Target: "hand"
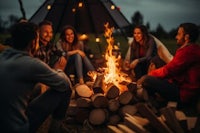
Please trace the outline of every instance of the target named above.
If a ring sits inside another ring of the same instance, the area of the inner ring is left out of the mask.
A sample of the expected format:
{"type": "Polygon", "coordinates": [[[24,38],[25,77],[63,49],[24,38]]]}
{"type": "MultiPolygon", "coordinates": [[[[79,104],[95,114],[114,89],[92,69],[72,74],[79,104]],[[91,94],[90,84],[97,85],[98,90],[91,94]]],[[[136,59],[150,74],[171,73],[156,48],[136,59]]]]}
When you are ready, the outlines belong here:
{"type": "Polygon", "coordinates": [[[62,55],[56,63],[55,62],[54,69],[60,69],[64,71],[65,67],[66,67],[67,61],[65,57],[63,56],[62,55]]]}
{"type": "Polygon", "coordinates": [[[81,57],[85,57],[86,56],[84,52],[80,50],[77,50],[77,52],[80,56],[81,54],[81,57]]]}
{"type": "Polygon", "coordinates": [[[137,80],[137,85],[141,86],[144,81],[144,79],[145,79],[147,75],[142,76],[140,79],[137,80]]]}
{"type": "Polygon", "coordinates": [[[133,69],[135,68],[139,61],[140,60],[136,59],[132,61],[130,65],[130,68],[133,69]]]}
{"type": "Polygon", "coordinates": [[[154,63],[150,63],[149,67],[148,68],[148,73],[149,73],[154,70],[156,69],[156,67],[154,63]]]}

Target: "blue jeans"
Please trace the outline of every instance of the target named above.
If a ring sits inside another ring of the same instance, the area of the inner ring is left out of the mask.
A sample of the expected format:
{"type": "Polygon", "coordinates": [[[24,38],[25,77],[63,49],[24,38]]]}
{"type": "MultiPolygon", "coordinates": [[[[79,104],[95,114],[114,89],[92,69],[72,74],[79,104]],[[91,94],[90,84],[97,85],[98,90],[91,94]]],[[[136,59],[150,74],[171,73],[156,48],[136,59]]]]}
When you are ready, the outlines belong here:
{"type": "Polygon", "coordinates": [[[68,60],[67,65],[65,69],[67,69],[71,66],[73,65],[73,67],[75,67],[76,74],[79,79],[82,78],[83,78],[83,69],[86,68],[88,72],[89,71],[94,71],[95,69],[93,65],[91,63],[87,56],[86,55],[83,59],[79,54],[73,54],[75,55],[70,55],[72,56],[68,57],[68,60]]]}
{"type": "Polygon", "coordinates": [[[37,97],[30,102],[28,107],[27,114],[29,120],[30,132],[31,133],[35,133],[40,126],[50,114],[52,114],[52,118],[57,120],[61,120],[65,118],[66,111],[68,107],[70,101],[71,93],[71,89],[66,90],[68,91],[62,92],[56,91],[52,89],[48,89],[45,93],[37,97]]]}

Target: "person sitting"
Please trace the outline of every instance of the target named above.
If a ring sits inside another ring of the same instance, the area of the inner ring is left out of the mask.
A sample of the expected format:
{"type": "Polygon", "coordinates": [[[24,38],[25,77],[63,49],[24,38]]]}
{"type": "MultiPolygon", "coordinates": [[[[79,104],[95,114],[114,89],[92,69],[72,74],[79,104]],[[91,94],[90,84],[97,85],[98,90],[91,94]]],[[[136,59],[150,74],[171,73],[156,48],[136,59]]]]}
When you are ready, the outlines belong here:
{"type": "Polygon", "coordinates": [[[62,51],[62,55],[66,58],[67,62],[67,64],[65,68],[65,71],[68,75],[69,73],[69,68],[73,65],[74,69],[75,67],[76,75],[78,78],[79,83],[82,84],[84,83],[84,78],[83,80],[84,74],[83,75],[83,70],[85,67],[87,71],[95,71],[95,69],[93,65],[92,64],[89,59],[84,52],[84,47],[83,43],[80,43],[79,39],[78,41],[78,37],[75,29],[71,26],[67,25],[62,30],[60,36],[60,38],[56,44],[57,49],[61,51],[62,51]]]}
{"type": "Polygon", "coordinates": [[[66,111],[69,105],[71,93],[70,81],[63,71],[59,69],[57,71],[51,68],[46,64],[40,60],[33,57],[39,45],[39,30],[38,26],[32,23],[28,22],[22,22],[14,25],[11,33],[12,37],[13,43],[12,47],[6,49],[0,53],[0,87],[1,85],[0,94],[0,101],[1,111],[0,116],[1,120],[0,123],[1,127],[0,128],[1,132],[8,133],[35,133],[44,121],[49,115],[52,115],[52,119],[50,128],[50,132],[61,132],[60,128],[62,124],[65,117],[66,111]],[[48,90],[39,96],[35,98],[30,101],[30,96],[35,85],[40,82],[50,87],[48,90]]]}
{"type": "MultiPolygon", "coordinates": [[[[56,48],[52,42],[53,34],[53,26],[52,22],[47,20],[44,20],[39,23],[39,47],[35,53],[34,52],[34,57],[38,58],[39,59],[50,66],[51,67],[55,69],[59,68],[60,69],[64,70],[64,69],[66,65],[66,60],[65,58],[61,56],[61,57],[56,56],[55,52],[56,50],[56,48]]],[[[48,86],[43,85],[45,84],[38,83],[35,88],[32,96],[33,98],[38,95],[45,92],[48,88],[48,86]]]]}
{"type": "Polygon", "coordinates": [[[159,94],[166,101],[174,101],[178,103],[178,107],[182,107],[196,103],[200,93],[200,60],[199,62],[200,54],[200,47],[199,45],[195,43],[197,41],[199,34],[198,26],[192,23],[183,23],[179,25],[176,37],[177,43],[179,47],[176,51],[176,52],[172,60],[164,66],[150,72],[143,79],[142,84],[143,88],[147,91],[150,96],[154,96],[155,94],[159,94]]]}
{"type": "Polygon", "coordinates": [[[57,50],[53,43],[52,44],[53,32],[53,26],[52,22],[47,20],[43,20],[43,21],[39,23],[39,47],[34,55],[34,57],[38,58],[47,64],[51,67],[56,69],[57,65],[58,67],[58,64],[60,69],[62,65],[62,70],[64,70],[66,64],[66,60],[65,58],[61,56],[61,57],[56,56],[55,51],[57,50]]]}
{"type": "Polygon", "coordinates": [[[136,79],[137,80],[144,75],[147,74],[148,66],[151,59],[153,57],[157,55],[157,49],[156,44],[152,36],[151,37],[145,25],[139,25],[135,27],[133,31],[133,38],[134,38],[128,50],[123,64],[123,68],[126,70],[133,70],[132,72],[136,79]]]}
{"type": "Polygon", "coordinates": [[[154,56],[150,61],[150,63],[148,67],[148,73],[150,73],[150,72],[163,66],[166,64],[159,56],[154,56]]]}

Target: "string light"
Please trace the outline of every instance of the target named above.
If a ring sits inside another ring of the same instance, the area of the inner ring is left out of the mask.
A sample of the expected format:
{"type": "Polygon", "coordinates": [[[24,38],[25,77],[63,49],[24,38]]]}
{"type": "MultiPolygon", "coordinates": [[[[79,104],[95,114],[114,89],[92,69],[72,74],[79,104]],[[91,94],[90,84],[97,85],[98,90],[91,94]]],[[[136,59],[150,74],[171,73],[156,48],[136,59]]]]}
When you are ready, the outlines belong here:
{"type": "Polygon", "coordinates": [[[83,3],[81,2],[79,2],[78,5],[79,8],[83,7],[83,3]]]}
{"type": "Polygon", "coordinates": [[[47,5],[47,10],[50,10],[51,9],[51,5],[47,5]]]}
{"type": "Polygon", "coordinates": [[[74,8],[72,8],[72,12],[76,12],[76,9],[74,8]]]}
{"type": "Polygon", "coordinates": [[[114,10],[115,8],[115,6],[113,5],[111,5],[111,10],[114,10]]]}
{"type": "Polygon", "coordinates": [[[100,38],[96,37],[96,40],[95,40],[97,43],[100,42],[100,38]]]}

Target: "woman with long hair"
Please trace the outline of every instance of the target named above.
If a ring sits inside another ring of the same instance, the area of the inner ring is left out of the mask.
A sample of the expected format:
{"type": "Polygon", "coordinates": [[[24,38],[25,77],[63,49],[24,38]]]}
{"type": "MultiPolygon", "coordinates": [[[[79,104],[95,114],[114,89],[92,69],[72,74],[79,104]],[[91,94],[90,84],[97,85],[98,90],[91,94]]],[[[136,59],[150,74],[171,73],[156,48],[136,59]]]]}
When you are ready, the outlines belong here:
{"type": "Polygon", "coordinates": [[[133,31],[133,40],[129,48],[124,61],[124,68],[127,70],[132,70],[132,72],[134,75],[136,80],[137,80],[142,76],[146,74],[147,74],[148,67],[150,62],[151,58],[157,55],[157,49],[156,44],[153,37],[150,35],[145,25],[139,25],[135,27],[133,31]]]}
{"type": "Polygon", "coordinates": [[[78,36],[76,32],[75,28],[69,25],[66,25],[61,32],[60,37],[60,38],[56,44],[56,47],[60,50],[62,51],[62,55],[66,57],[67,61],[67,64],[65,70],[67,70],[67,68],[73,64],[73,65],[75,68],[76,74],[78,78],[80,84],[82,84],[84,83],[83,74],[83,69],[86,68],[88,72],[89,71],[93,71],[95,70],[94,66],[93,66],[88,58],[84,52],[84,44],[82,43],[78,40],[78,36]]]}

